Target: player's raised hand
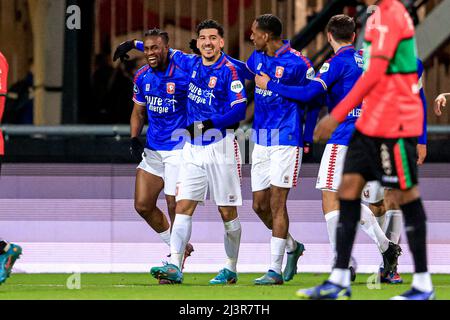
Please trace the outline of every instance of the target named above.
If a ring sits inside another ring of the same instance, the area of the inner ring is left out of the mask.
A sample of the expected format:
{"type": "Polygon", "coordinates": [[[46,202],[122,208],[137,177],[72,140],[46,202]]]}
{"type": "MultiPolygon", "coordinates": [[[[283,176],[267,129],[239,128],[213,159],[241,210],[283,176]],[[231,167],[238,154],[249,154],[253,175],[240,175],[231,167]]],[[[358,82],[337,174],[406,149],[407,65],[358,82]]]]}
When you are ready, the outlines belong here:
{"type": "Polygon", "coordinates": [[[259,72],[261,73],[260,75],[256,75],[255,80],[257,86],[262,89],[265,90],[267,89],[267,85],[268,83],[271,79],[268,75],[263,72],[259,72]]]}
{"type": "Polygon", "coordinates": [[[327,115],[319,121],[314,131],[314,141],[317,142],[324,141],[329,139],[333,131],[335,130],[339,123],[332,116],[328,115],[327,115]]]}
{"type": "Polygon", "coordinates": [[[442,108],[446,106],[446,94],[441,94],[435,99],[434,104],[434,111],[437,116],[441,116],[442,114],[442,108]]]}
{"type": "Polygon", "coordinates": [[[423,164],[427,154],[427,146],[424,144],[417,144],[417,165],[421,165],[423,164]]]}
{"type": "Polygon", "coordinates": [[[114,62],[118,59],[120,58],[121,62],[125,62],[124,61],[129,59],[130,58],[128,54],[127,53],[133,49],[135,49],[135,40],[129,40],[131,41],[126,41],[121,43],[116,49],[114,53],[113,60],[114,62]]]}

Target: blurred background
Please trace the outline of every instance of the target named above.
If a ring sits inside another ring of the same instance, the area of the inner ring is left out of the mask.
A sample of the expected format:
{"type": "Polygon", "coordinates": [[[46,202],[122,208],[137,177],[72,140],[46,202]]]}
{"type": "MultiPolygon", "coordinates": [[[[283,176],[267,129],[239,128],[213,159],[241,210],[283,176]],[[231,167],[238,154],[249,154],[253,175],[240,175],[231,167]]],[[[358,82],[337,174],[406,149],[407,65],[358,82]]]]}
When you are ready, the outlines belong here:
{"type": "MultiPolygon", "coordinates": [[[[4,116],[7,155],[5,161],[101,162],[113,160],[123,162],[130,162],[122,137],[128,136],[128,128],[121,126],[114,128],[108,125],[128,125],[132,107],[132,81],[134,73],[144,62],[140,53],[133,51],[131,60],[124,63],[112,63],[112,54],[117,45],[127,39],[140,39],[147,28],[157,27],[167,30],[171,37],[171,46],[189,52],[188,41],[195,36],[195,27],[202,19],[213,18],[224,24],[226,35],[225,51],[235,58],[246,60],[254,48],[249,38],[252,21],[260,14],[270,12],[278,15],[284,23],[284,37],[291,40],[292,46],[311,59],[317,70],[332,53],[323,30],[332,14],[345,13],[356,18],[360,27],[366,19],[366,8],[355,0],[142,0],[0,0],[0,48],[10,63],[9,83],[10,93],[4,116]],[[68,141],[83,143],[83,152],[65,147],[68,141]],[[39,128],[15,127],[10,125],[31,125],[39,128]],[[95,125],[91,127],[71,127],[70,125],[95,125]],[[42,128],[42,126],[61,126],[56,128],[42,128]],[[46,157],[39,156],[45,150],[46,157]],[[53,141],[47,144],[45,139],[53,141]]],[[[425,91],[430,107],[438,93],[450,91],[450,30],[447,17],[448,1],[436,0],[404,0],[416,23],[419,52],[425,66],[425,91]]],[[[429,162],[450,161],[449,127],[450,112],[437,119],[431,107],[427,109],[430,135],[429,162]]],[[[251,102],[247,118],[242,124],[245,129],[251,126],[253,106],[251,102]]],[[[306,161],[320,161],[321,151],[320,145],[313,156],[306,161]]]]}
{"type": "MultiPolygon", "coordinates": [[[[126,63],[112,62],[112,55],[117,45],[126,39],[140,39],[147,29],[157,27],[169,31],[172,47],[189,52],[188,42],[195,36],[195,26],[204,19],[213,18],[225,25],[225,51],[235,58],[246,60],[254,49],[250,39],[250,28],[255,17],[264,13],[278,14],[284,24],[284,37],[291,40],[291,45],[312,60],[316,69],[332,54],[326,40],[325,27],[332,15],[343,13],[355,17],[360,32],[366,19],[366,7],[355,0],[67,0],[0,0],[0,49],[9,61],[9,92],[2,125],[5,137],[6,154],[0,184],[0,235],[24,246],[25,254],[16,267],[27,272],[65,272],[72,263],[87,271],[146,271],[149,263],[159,263],[167,249],[134,211],[133,202],[135,165],[129,154],[129,119],[132,109],[133,74],[144,62],[140,53],[134,50],[126,63]]],[[[419,54],[425,65],[424,87],[429,107],[427,117],[429,137],[427,163],[420,170],[421,186],[432,229],[430,243],[432,272],[449,272],[450,248],[450,237],[447,231],[450,226],[450,114],[446,109],[441,117],[435,117],[432,106],[435,98],[440,92],[450,92],[450,0],[403,0],[416,23],[419,54]]],[[[299,234],[311,249],[301,270],[327,271],[331,259],[325,227],[321,213],[320,194],[314,187],[323,145],[314,145],[312,154],[306,157],[300,174],[301,186],[291,193],[289,204],[292,234],[299,234]]],[[[194,267],[187,267],[187,271],[215,271],[222,258],[222,235],[213,231],[222,227],[214,205],[210,203],[198,211],[192,243],[199,249],[192,259],[194,267]],[[217,252],[217,256],[207,256],[205,252],[217,252]]],[[[251,210],[249,166],[244,168],[243,190],[245,202],[240,212],[244,227],[242,251],[244,269],[250,271],[263,269],[266,261],[270,236],[251,210]],[[245,252],[263,252],[260,260],[245,252]]],[[[376,248],[361,233],[355,254],[366,271],[378,263],[376,248]]],[[[245,133],[239,141],[244,158],[248,164],[252,147],[245,133]]],[[[253,107],[251,89],[253,84],[248,83],[250,100],[247,117],[241,124],[243,130],[251,127],[253,107]]],[[[411,268],[409,256],[406,252],[401,261],[407,270],[411,268]]],[[[165,210],[162,198],[158,205],[165,210]]]]}

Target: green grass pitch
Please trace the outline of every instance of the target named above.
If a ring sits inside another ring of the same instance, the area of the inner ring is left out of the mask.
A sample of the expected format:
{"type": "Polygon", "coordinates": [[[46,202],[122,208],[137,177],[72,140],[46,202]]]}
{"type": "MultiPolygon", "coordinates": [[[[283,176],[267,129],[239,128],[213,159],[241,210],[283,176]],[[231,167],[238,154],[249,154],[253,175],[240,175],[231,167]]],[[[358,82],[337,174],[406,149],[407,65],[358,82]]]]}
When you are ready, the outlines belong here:
{"type": "MultiPolygon", "coordinates": [[[[214,274],[185,274],[185,279],[183,285],[157,285],[156,280],[147,274],[80,274],[81,290],[69,290],[66,285],[69,274],[13,274],[6,283],[0,286],[0,300],[92,300],[191,300],[294,300],[296,289],[309,287],[319,284],[327,278],[327,274],[299,274],[291,281],[281,286],[256,286],[252,284],[254,279],[262,274],[240,274],[238,284],[225,286],[214,286],[208,285],[208,280],[212,278],[214,274]]],[[[358,274],[356,281],[352,284],[353,300],[386,300],[409,289],[411,281],[411,274],[402,275],[405,281],[403,285],[394,285],[382,284],[379,289],[368,289],[367,282],[368,274],[358,274]]],[[[433,281],[436,291],[437,299],[450,300],[450,275],[433,275],[433,281]]]]}

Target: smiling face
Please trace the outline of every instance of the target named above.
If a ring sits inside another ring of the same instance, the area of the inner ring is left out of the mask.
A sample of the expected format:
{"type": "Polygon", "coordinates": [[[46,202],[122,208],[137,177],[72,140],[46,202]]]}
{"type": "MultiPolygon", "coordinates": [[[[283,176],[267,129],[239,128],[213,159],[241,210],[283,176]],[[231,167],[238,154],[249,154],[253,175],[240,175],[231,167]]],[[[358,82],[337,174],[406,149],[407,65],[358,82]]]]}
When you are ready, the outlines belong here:
{"type": "Polygon", "coordinates": [[[220,57],[222,49],[224,46],[224,40],[220,35],[217,29],[212,28],[210,29],[204,29],[200,30],[197,42],[197,48],[199,49],[202,56],[206,61],[216,61],[220,57]]]}
{"type": "Polygon", "coordinates": [[[269,35],[268,33],[263,31],[258,28],[258,23],[259,22],[255,21],[254,22],[251,29],[252,31],[250,38],[254,45],[256,50],[259,51],[265,51],[267,47],[267,44],[269,39],[269,35]]]}
{"type": "Polygon", "coordinates": [[[148,64],[151,68],[156,69],[161,68],[166,65],[167,61],[169,46],[160,36],[149,36],[145,38],[144,45],[144,54],[148,64]]]}

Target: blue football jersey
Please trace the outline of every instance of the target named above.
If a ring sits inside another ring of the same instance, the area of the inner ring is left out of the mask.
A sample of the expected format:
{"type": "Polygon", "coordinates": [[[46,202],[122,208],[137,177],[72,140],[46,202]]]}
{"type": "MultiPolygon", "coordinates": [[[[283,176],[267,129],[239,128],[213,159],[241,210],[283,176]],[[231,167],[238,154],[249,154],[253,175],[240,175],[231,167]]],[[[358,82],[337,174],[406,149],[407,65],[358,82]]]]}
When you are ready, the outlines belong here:
{"type": "Polygon", "coordinates": [[[196,122],[208,120],[212,120],[217,130],[210,130],[206,132],[204,136],[198,136],[191,142],[196,145],[208,145],[220,141],[226,134],[226,127],[221,127],[223,117],[235,107],[244,107],[240,113],[233,119],[233,123],[237,123],[245,118],[245,106],[247,99],[243,80],[238,68],[223,53],[217,62],[209,66],[205,66],[202,62],[202,57],[195,55],[185,54],[180,51],[171,50],[171,59],[182,69],[188,72],[187,80],[189,81],[187,96],[187,123],[190,124],[196,122]]]}
{"type": "MultiPolygon", "coordinates": [[[[303,146],[303,123],[304,106],[291,99],[285,98],[274,92],[255,87],[255,107],[253,127],[254,131],[253,136],[253,140],[258,144],[267,146],[278,145],[303,146]]],[[[279,49],[273,57],[269,56],[263,52],[254,51],[247,62],[247,66],[250,71],[255,74],[259,74],[263,72],[269,76],[273,81],[287,85],[298,86],[306,85],[314,76],[314,70],[310,61],[299,52],[291,48],[289,42],[284,41],[284,45],[279,49]]]]}
{"type": "MultiPolygon", "coordinates": [[[[340,48],[333,57],[324,63],[314,81],[319,81],[327,92],[326,99],[326,103],[330,113],[336,105],[346,97],[362,74],[363,72],[363,58],[355,49],[351,44],[340,48]]],[[[340,124],[333,133],[328,142],[330,144],[348,145],[355,128],[355,123],[361,114],[361,105],[353,109],[348,115],[345,121],[340,124]]]]}
{"type": "Polygon", "coordinates": [[[163,72],[153,69],[147,65],[143,67],[136,73],[133,100],[135,103],[146,107],[147,111],[149,127],[148,126],[146,148],[159,151],[167,151],[182,148],[184,140],[183,133],[187,125],[186,117],[187,91],[189,81],[187,73],[177,66],[174,62],[169,62],[168,68],[163,72]]]}
{"type": "Polygon", "coordinates": [[[418,67],[418,72],[417,70],[419,81],[419,83],[420,95],[423,107],[424,112],[423,133],[418,139],[418,143],[421,144],[427,144],[427,103],[423,86],[423,77],[424,67],[422,61],[419,59],[417,59],[418,67]]]}

